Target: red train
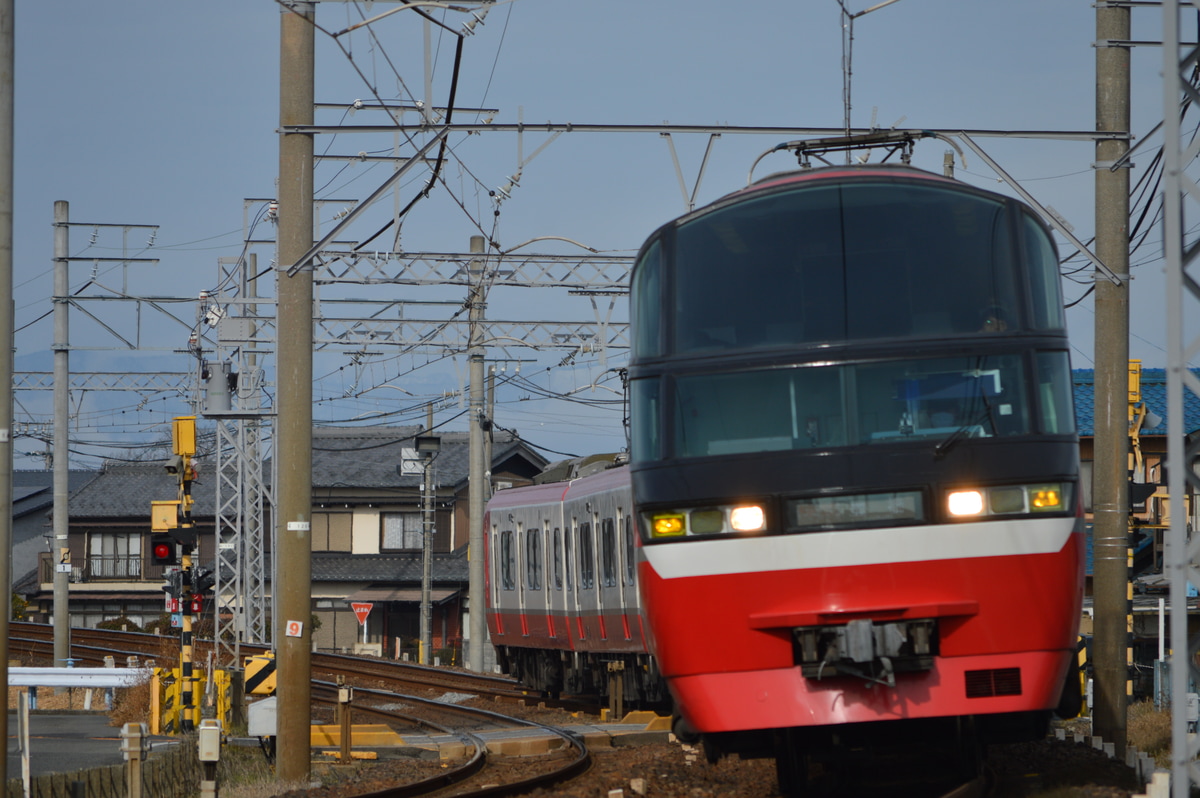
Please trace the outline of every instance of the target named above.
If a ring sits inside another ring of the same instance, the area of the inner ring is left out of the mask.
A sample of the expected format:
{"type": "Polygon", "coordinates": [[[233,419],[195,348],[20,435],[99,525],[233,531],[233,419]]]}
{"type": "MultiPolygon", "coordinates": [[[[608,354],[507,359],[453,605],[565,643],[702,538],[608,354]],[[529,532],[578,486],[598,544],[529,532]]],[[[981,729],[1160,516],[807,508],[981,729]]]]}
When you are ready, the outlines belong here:
{"type": "Polygon", "coordinates": [[[610,690],[619,689],[622,702],[636,706],[669,706],[666,688],[647,646],[637,587],[637,541],[627,467],[614,467],[614,455],[564,462],[544,477],[553,481],[499,492],[488,502],[484,523],[487,555],[488,628],[501,668],[530,688],[552,696],[565,694],[610,696],[610,690]]]}
{"type": "Polygon", "coordinates": [[[1082,601],[1084,541],[1069,359],[1055,248],[1047,227],[1021,202],[905,166],[870,165],[809,170],[773,176],[661,227],[642,247],[631,283],[630,464],[569,482],[498,493],[489,506],[489,614],[493,641],[509,670],[548,692],[597,688],[610,656],[645,679],[630,688],[651,694],[660,673],[675,703],[677,734],[701,738],[708,755],[775,756],[783,794],[800,794],[834,751],[920,737],[951,742],[971,767],[988,741],[1035,739],[1045,733],[1050,713],[1075,714],[1079,700],[1075,653],[1082,601]]]}

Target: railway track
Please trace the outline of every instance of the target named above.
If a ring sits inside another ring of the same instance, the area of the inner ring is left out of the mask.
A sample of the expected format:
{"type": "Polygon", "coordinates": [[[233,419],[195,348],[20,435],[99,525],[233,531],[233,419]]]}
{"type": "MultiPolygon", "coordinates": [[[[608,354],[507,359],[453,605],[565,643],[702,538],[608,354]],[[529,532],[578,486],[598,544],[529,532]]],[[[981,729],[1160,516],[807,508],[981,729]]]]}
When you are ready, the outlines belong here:
{"type": "MultiPolygon", "coordinates": [[[[434,667],[398,661],[329,653],[312,653],[311,672],[314,678],[344,679],[364,686],[385,688],[401,692],[430,691],[471,693],[497,702],[514,702],[530,705],[542,704],[564,709],[598,712],[596,699],[582,699],[565,696],[552,701],[537,693],[531,693],[511,678],[443,667],[434,667]]],[[[132,656],[141,664],[152,663],[160,667],[173,667],[179,658],[178,638],[144,633],[72,628],[70,650],[72,660],[84,666],[101,666],[110,655],[120,667],[132,656]]],[[[53,627],[42,623],[10,622],[10,656],[26,661],[47,661],[53,656],[53,627]]],[[[207,662],[213,647],[211,640],[198,639],[193,648],[194,662],[198,665],[207,662]]],[[[241,644],[240,649],[243,658],[267,653],[269,648],[261,645],[241,644]]]]}
{"type": "MultiPolygon", "coordinates": [[[[496,700],[528,701],[539,700],[510,678],[388,660],[378,660],[339,654],[314,653],[310,662],[313,675],[382,680],[399,689],[450,690],[477,693],[496,700]]],[[[121,666],[128,657],[137,657],[140,662],[153,661],[163,667],[176,663],[179,655],[177,639],[146,633],[72,628],[70,650],[72,660],[85,665],[102,665],[106,657],[113,656],[121,666]]],[[[32,660],[52,657],[53,626],[14,621],[10,625],[10,652],[13,657],[25,657],[32,660]]],[[[213,642],[200,639],[194,645],[195,663],[205,662],[213,642]]],[[[270,650],[265,645],[241,644],[240,649],[244,657],[263,654],[270,650]]]]}
{"type": "MultiPolygon", "coordinates": [[[[337,681],[314,678],[312,688],[315,715],[324,714],[316,707],[336,705],[339,685],[348,684],[355,688],[350,712],[374,716],[401,734],[441,735],[460,742],[463,754],[454,756],[448,769],[435,762],[391,786],[367,793],[381,798],[430,795],[453,785],[458,796],[517,796],[539,787],[548,788],[578,777],[590,767],[590,755],[583,740],[562,729],[485,709],[436,700],[448,693],[478,695],[482,700],[526,704],[540,702],[508,678],[334,654],[313,654],[313,675],[329,676],[337,681]],[[515,758],[488,755],[488,742],[480,735],[500,730],[525,732],[554,741],[543,745],[552,753],[516,764],[515,758]]],[[[144,665],[173,666],[178,656],[177,640],[150,634],[103,630],[71,629],[71,660],[86,666],[103,664],[106,657],[113,657],[119,666],[132,656],[144,665]]],[[[53,628],[46,625],[15,622],[10,625],[10,654],[25,661],[44,661],[53,656],[53,628]]],[[[200,640],[194,652],[197,663],[205,660],[212,644],[200,640]]],[[[266,651],[262,646],[241,646],[246,657],[266,651]]]]}
{"type": "MultiPolygon", "coordinates": [[[[332,717],[329,705],[338,674],[355,687],[354,715],[378,717],[404,735],[448,736],[461,742],[463,754],[456,754],[445,769],[440,761],[380,761],[368,769],[379,774],[371,790],[320,788],[315,798],[349,798],[353,796],[421,796],[453,786],[456,795],[516,795],[534,789],[523,782],[532,778],[555,784],[555,796],[600,796],[619,786],[630,796],[629,779],[643,776],[658,786],[685,784],[712,783],[713,771],[698,761],[687,767],[672,762],[698,753],[681,753],[679,745],[658,744],[646,748],[614,750],[592,758],[591,770],[578,774],[589,766],[575,763],[580,749],[557,733],[530,727],[531,732],[563,740],[554,754],[521,758],[481,754],[488,732],[520,722],[497,712],[495,720],[479,715],[478,711],[435,700],[447,693],[469,693],[483,697],[474,704],[499,700],[502,706],[514,701],[529,708],[520,712],[545,720],[545,714],[530,706],[540,703],[536,696],[524,695],[510,679],[369,659],[323,654],[314,656],[314,717],[332,717]]],[[[928,786],[917,793],[858,785],[837,794],[842,798],[855,795],[914,794],[944,798],[991,798],[1032,778],[1025,774],[1055,766],[1069,756],[1062,745],[1035,762],[1028,753],[1000,759],[1001,792],[992,790],[993,779],[941,783],[941,787],[928,786]]],[[[172,666],[178,657],[178,639],[145,634],[72,629],[72,656],[83,664],[101,664],[105,655],[114,656],[120,666],[128,655],[172,666]]],[[[775,790],[772,760],[724,761],[715,771],[725,786],[715,794],[743,796],[770,794],[775,790]]],[[[44,624],[11,623],[10,652],[29,665],[52,657],[52,628],[44,624]]],[[[1080,771],[1097,772],[1093,750],[1072,751],[1081,759],[1080,771]]],[[[247,656],[263,649],[243,645],[247,656]]]]}
{"type": "MultiPolygon", "coordinates": [[[[402,780],[393,786],[355,794],[385,797],[429,795],[454,784],[455,795],[472,797],[521,795],[538,788],[550,788],[579,777],[591,766],[591,755],[582,739],[562,729],[532,721],[519,719],[493,711],[443,702],[423,697],[367,688],[355,688],[351,712],[374,715],[402,735],[407,727],[427,735],[430,730],[461,742],[465,753],[452,758],[454,766],[429,777],[402,780]],[[518,768],[510,758],[488,755],[489,745],[482,735],[501,730],[531,732],[538,736],[550,738],[555,742],[546,746],[550,753],[536,758],[536,763],[523,758],[518,768]]],[[[313,683],[314,700],[336,702],[339,684],[317,681],[313,683]]]]}

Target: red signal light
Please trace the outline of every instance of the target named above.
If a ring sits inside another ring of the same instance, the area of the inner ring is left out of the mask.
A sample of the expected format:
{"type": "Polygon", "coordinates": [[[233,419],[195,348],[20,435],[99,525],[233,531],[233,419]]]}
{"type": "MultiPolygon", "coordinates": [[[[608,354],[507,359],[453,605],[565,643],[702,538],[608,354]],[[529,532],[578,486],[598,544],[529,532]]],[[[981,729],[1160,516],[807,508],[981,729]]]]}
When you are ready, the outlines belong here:
{"type": "Polygon", "coordinates": [[[150,544],[150,550],[152,561],[155,565],[169,566],[179,564],[179,559],[177,555],[176,541],[169,535],[157,535],[151,535],[150,544]]]}

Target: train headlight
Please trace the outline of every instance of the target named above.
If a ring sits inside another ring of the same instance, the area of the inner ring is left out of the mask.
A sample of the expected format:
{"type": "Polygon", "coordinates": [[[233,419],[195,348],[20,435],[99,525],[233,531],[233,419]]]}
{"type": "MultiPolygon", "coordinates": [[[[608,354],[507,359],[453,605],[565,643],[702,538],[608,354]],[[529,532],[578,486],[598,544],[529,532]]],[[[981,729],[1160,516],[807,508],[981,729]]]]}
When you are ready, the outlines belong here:
{"type": "Polygon", "coordinates": [[[739,533],[746,534],[766,531],[766,513],[763,506],[751,504],[699,508],[685,511],[674,510],[648,513],[646,517],[652,539],[666,539],[690,536],[710,536],[739,533]]]}
{"type": "Polygon", "coordinates": [[[982,513],[984,508],[983,494],[977,490],[961,490],[951,492],[947,499],[947,507],[950,514],[957,517],[978,515],[982,513]]]}
{"type": "Polygon", "coordinates": [[[1059,513],[1068,511],[1069,504],[1070,486],[1064,483],[998,486],[980,489],[957,489],[946,494],[946,510],[951,517],[960,518],[1036,513],[1059,513]]]}
{"type": "Polygon", "coordinates": [[[765,530],[765,514],[762,507],[755,505],[735,507],[730,510],[730,525],[735,531],[744,532],[756,532],[765,530]]]}

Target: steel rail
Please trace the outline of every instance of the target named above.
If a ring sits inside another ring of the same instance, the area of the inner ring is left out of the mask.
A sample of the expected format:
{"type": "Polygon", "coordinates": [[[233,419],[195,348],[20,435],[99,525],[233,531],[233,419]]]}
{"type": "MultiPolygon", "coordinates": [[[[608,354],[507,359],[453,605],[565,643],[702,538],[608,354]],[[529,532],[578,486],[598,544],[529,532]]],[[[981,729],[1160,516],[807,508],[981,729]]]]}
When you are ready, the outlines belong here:
{"type": "MultiPolygon", "coordinates": [[[[485,718],[502,725],[532,728],[561,739],[568,748],[574,750],[575,756],[565,765],[552,771],[502,785],[490,785],[474,791],[458,793],[459,798],[496,798],[521,795],[538,788],[550,788],[586,773],[591,766],[591,755],[583,739],[570,731],[524,719],[516,718],[489,710],[461,706],[412,695],[394,693],[389,691],[354,687],[355,695],[362,693],[379,699],[398,700],[422,705],[440,712],[450,712],[477,718],[485,718]]],[[[401,785],[392,788],[361,794],[354,798],[398,798],[425,794],[420,791],[412,791],[412,785],[401,785]]],[[[350,709],[371,711],[377,714],[410,717],[398,712],[392,713],[381,708],[368,708],[352,704],[350,709]]],[[[322,691],[336,691],[338,685],[326,682],[314,682],[314,687],[320,686],[322,691]]],[[[468,734],[460,731],[448,731],[451,735],[468,734]]],[[[486,742],[483,747],[486,752],[486,742]]]]}

